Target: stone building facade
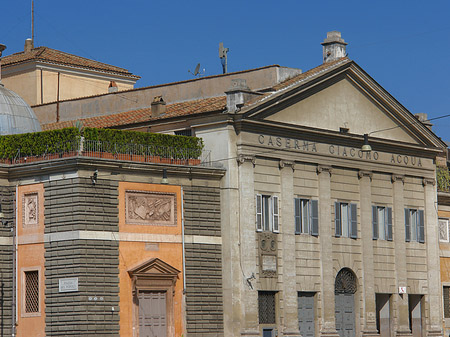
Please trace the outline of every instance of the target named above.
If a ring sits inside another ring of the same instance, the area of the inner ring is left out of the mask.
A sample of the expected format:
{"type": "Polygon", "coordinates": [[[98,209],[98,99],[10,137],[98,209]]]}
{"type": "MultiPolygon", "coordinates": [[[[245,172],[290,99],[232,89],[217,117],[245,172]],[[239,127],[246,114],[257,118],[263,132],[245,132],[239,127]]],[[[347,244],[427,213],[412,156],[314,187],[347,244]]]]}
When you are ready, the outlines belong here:
{"type": "MultiPolygon", "coordinates": [[[[228,336],[384,336],[443,336],[443,317],[440,278],[435,158],[446,146],[426,125],[416,118],[353,61],[345,57],[346,44],[339,32],[330,32],[323,44],[323,64],[302,74],[295,74],[264,90],[252,90],[244,79],[234,79],[225,93],[216,97],[167,104],[161,111],[150,105],[126,112],[112,112],[109,120],[92,117],[81,120],[86,125],[169,133],[185,132],[203,138],[206,148],[211,150],[212,162],[227,170],[220,182],[223,308],[223,335],[228,336]]],[[[44,126],[51,129],[67,125],[67,121],[44,126]]],[[[208,289],[199,286],[199,293],[208,289]]]]}
{"type": "Polygon", "coordinates": [[[16,336],[142,336],[156,333],[161,336],[212,335],[222,334],[223,328],[220,205],[220,182],[224,170],[205,167],[143,163],[77,156],[30,163],[1,166],[1,201],[3,213],[0,242],[2,262],[1,334],[10,337],[15,320],[16,336]],[[167,172],[169,184],[161,183],[164,168],[167,172]]]}

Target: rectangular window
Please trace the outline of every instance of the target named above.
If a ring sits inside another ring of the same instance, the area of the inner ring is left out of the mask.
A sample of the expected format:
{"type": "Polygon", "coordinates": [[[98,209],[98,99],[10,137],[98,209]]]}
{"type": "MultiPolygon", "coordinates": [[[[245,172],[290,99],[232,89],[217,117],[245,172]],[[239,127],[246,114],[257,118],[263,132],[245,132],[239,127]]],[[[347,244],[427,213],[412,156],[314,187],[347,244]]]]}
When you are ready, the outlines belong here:
{"type": "Polygon", "coordinates": [[[424,211],[422,210],[413,209],[405,208],[405,242],[416,241],[422,243],[425,241],[424,226],[424,211]]]}
{"type": "Polygon", "coordinates": [[[295,234],[310,234],[314,236],[319,236],[318,219],[318,201],[314,200],[295,198],[294,201],[295,230],[295,234]]]}
{"type": "Polygon", "coordinates": [[[449,220],[447,219],[439,219],[439,241],[442,242],[449,242],[449,229],[448,224],[449,226],[449,220]]]}
{"type": "Polygon", "coordinates": [[[256,231],[272,231],[278,234],[279,230],[279,206],[278,197],[276,196],[263,195],[257,194],[256,197],[256,231]]]}
{"type": "Polygon", "coordinates": [[[31,271],[24,271],[24,309],[25,313],[39,313],[39,274],[38,270],[33,270],[31,271]]]}
{"type": "Polygon", "coordinates": [[[357,206],[356,204],[340,202],[335,202],[335,237],[344,237],[357,238],[357,206]]]}
{"type": "Polygon", "coordinates": [[[373,234],[373,240],[379,239],[392,241],[392,208],[388,207],[372,206],[372,212],[373,234]]]}
{"type": "Polygon", "coordinates": [[[192,130],[190,129],[186,129],[182,130],[178,130],[174,132],[175,135],[188,136],[192,136],[192,130]]]}
{"type": "Polygon", "coordinates": [[[276,302],[275,300],[276,292],[270,291],[259,291],[258,294],[259,324],[276,324],[276,302]]]}
{"type": "Polygon", "coordinates": [[[443,289],[443,296],[444,314],[444,318],[450,318],[450,287],[448,286],[444,286],[443,289]]]}

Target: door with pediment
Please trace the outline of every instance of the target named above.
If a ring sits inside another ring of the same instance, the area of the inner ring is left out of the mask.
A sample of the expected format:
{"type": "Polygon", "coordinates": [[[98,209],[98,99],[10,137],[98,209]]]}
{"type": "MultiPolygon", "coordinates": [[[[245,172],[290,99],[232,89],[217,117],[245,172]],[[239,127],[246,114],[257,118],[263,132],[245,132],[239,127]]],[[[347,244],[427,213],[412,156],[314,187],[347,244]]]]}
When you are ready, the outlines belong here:
{"type": "Polygon", "coordinates": [[[138,295],[139,315],[139,337],[167,337],[167,325],[166,292],[144,291],[139,291],[138,295]]]}

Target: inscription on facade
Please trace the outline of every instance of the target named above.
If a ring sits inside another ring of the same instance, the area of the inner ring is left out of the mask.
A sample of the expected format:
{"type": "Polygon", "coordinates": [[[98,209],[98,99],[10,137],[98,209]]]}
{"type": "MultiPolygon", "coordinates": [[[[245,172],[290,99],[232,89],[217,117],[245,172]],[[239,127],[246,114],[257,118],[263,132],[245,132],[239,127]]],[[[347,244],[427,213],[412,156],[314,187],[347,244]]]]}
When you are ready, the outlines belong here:
{"type": "Polygon", "coordinates": [[[339,157],[350,158],[374,161],[389,161],[393,164],[397,164],[405,166],[422,167],[422,163],[421,158],[410,156],[395,154],[387,154],[388,157],[381,158],[380,153],[376,151],[364,152],[361,149],[330,144],[326,144],[288,138],[282,137],[276,137],[260,134],[258,137],[258,143],[261,145],[265,145],[269,147],[305,152],[326,154],[339,157]]]}
{"type": "Polygon", "coordinates": [[[36,193],[32,193],[30,194],[25,194],[23,200],[23,210],[24,218],[23,225],[26,226],[37,226],[38,224],[38,194],[36,193]]]}
{"type": "Polygon", "coordinates": [[[125,196],[126,200],[126,223],[129,224],[152,225],[157,225],[176,226],[176,202],[175,193],[164,193],[141,191],[127,191],[125,196]]]}

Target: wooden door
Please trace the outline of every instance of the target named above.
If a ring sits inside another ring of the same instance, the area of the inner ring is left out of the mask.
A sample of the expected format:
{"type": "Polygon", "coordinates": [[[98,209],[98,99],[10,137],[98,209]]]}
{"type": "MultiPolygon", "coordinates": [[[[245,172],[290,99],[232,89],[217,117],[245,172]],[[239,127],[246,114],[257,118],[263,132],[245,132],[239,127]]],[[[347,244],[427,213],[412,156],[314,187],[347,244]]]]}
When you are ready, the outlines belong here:
{"type": "Polygon", "coordinates": [[[153,292],[141,291],[138,296],[139,304],[139,337],[167,337],[166,300],[166,292],[153,292]]]}
{"type": "Polygon", "coordinates": [[[315,337],[315,328],[314,305],[314,293],[308,292],[300,292],[298,295],[298,314],[299,326],[300,334],[304,337],[315,337]]]}
{"type": "Polygon", "coordinates": [[[336,329],[340,337],[355,337],[355,324],[354,301],[354,294],[344,293],[336,293],[335,296],[335,309],[336,329]]]}

